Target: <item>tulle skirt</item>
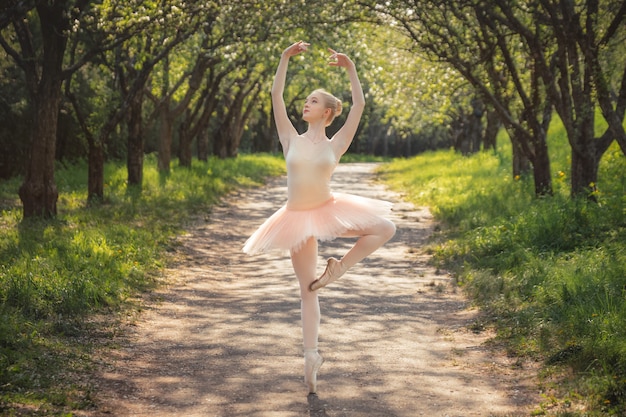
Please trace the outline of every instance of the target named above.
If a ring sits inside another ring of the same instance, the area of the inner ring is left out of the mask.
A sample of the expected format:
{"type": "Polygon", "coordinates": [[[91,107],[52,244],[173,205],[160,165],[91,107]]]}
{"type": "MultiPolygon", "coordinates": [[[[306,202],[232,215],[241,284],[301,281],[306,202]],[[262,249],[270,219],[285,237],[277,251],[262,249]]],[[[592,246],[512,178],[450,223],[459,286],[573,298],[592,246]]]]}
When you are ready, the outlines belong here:
{"type": "Polygon", "coordinates": [[[378,223],[381,217],[389,214],[393,204],[386,201],[372,199],[350,194],[338,193],[332,193],[332,197],[321,205],[312,209],[296,210],[283,206],[265,221],[251,236],[246,242],[242,251],[251,255],[272,250],[292,250],[297,251],[310,237],[314,237],[321,241],[327,241],[346,234],[350,230],[360,230],[378,223]]]}

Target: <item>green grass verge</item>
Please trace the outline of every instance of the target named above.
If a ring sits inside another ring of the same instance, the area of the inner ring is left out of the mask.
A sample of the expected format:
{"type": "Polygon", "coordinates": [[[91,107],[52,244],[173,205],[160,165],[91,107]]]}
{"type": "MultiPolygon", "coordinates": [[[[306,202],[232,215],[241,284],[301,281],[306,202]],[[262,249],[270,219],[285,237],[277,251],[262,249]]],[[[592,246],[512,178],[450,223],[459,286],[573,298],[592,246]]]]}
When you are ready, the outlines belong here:
{"type": "Polygon", "coordinates": [[[268,155],[242,156],[232,159],[212,159],[206,163],[195,161],[191,169],[175,166],[167,176],[157,172],[155,157],[148,157],[145,163],[143,187],[139,190],[127,187],[125,165],[111,164],[106,166],[105,202],[86,207],[86,165],[77,165],[58,169],[56,175],[59,191],[58,218],[50,221],[22,221],[19,201],[16,196],[19,179],[0,183],[0,369],[0,415],[71,415],[71,410],[90,408],[94,389],[85,378],[92,366],[90,351],[92,343],[106,343],[110,330],[101,322],[94,322],[95,312],[114,318],[121,311],[133,308],[132,303],[137,294],[158,284],[160,271],[167,259],[167,251],[192,215],[210,211],[210,206],[233,188],[261,184],[265,177],[284,173],[284,160],[268,155]],[[98,335],[104,340],[96,341],[93,335],[98,335]]]}
{"type": "MultiPolygon", "coordinates": [[[[555,401],[564,408],[573,402],[583,403],[587,410],[583,413],[565,411],[557,415],[581,416],[622,415],[626,409],[626,159],[615,144],[605,155],[600,165],[598,203],[569,199],[569,147],[557,122],[549,133],[555,193],[554,197],[534,198],[531,178],[512,178],[509,139],[501,137],[499,151],[463,157],[451,151],[432,152],[410,159],[398,159],[382,168],[383,177],[395,189],[402,192],[416,204],[429,206],[443,225],[430,249],[439,265],[451,270],[475,302],[488,312],[501,340],[506,341],[514,355],[527,355],[544,361],[546,376],[574,374],[566,389],[548,401],[553,408],[555,401]]],[[[547,414],[541,405],[535,414],[547,414]]]]}
{"type": "MultiPolygon", "coordinates": [[[[466,158],[449,151],[429,153],[407,160],[396,160],[382,168],[386,181],[416,203],[428,205],[444,225],[431,248],[437,262],[454,272],[469,294],[489,313],[501,339],[507,342],[513,353],[545,360],[546,376],[566,368],[576,376],[568,381],[567,390],[545,399],[547,404],[585,403],[586,413],[564,412],[559,415],[617,415],[626,406],[626,231],[626,163],[617,146],[610,149],[601,162],[598,205],[569,199],[568,146],[558,125],[550,134],[555,194],[551,198],[534,199],[531,180],[510,178],[510,150],[504,141],[497,153],[482,153],[466,158]]],[[[92,407],[93,388],[85,378],[93,365],[90,355],[94,334],[106,342],[114,328],[93,319],[95,312],[111,317],[128,310],[137,294],[159,284],[159,271],[167,260],[167,249],[192,215],[206,211],[225,193],[236,187],[260,184],[266,176],[284,173],[284,161],[279,157],[263,155],[195,163],[191,169],[174,167],[169,175],[158,174],[154,158],[147,157],[142,190],[127,187],[125,166],[111,164],[107,166],[104,203],[86,208],[86,166],[79,165],[58,169],[59,216],[56,220],[22,222],[16,192],[20,180],[0,183],[0,397],[0,412],[4,415],[70,415],[72,410],[92,407]]],[[[373,159],[347,156],[342,161],[355,162],[373,159]]],[[[535,414],[547,414],[541,406],[535,414]]]]}

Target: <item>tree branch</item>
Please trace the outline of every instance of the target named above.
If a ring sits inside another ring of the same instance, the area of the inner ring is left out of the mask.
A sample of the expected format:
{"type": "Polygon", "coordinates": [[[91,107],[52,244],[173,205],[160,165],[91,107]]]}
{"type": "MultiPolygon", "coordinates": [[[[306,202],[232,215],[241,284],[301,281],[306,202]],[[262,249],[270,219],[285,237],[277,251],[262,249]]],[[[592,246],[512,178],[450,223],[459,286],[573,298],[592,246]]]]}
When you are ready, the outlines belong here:
{"type": "Polygon", "coordinates": [[[615,35],[626,16],[626,2],[622,2],[621,6],[607,29],[603,38],[599,41],[599,45],[606,45],[614,35],[615,35]]]}
{"type": "MultiPolygon", "coordinates": [[[[14,4],[6,5],[2,6],[2,10],[0,12],[0,31],[15,21],[20,20],[31,10],[35,8],[40,1],[29,0],[15,1],[10,2],[14,4]]],[[[11,0],[4,0],[9,1],[11,0]]]]}

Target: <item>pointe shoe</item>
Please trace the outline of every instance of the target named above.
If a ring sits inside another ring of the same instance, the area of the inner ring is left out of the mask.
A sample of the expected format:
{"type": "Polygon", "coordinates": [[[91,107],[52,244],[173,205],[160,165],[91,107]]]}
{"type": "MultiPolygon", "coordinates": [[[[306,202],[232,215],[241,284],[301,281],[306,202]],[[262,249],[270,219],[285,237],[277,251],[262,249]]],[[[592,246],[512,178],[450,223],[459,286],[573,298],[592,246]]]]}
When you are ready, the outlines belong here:
{"type": "Polygon", "coordinates": [[[342,262],[332,257],[327,260],[327,266],[323,274],[317,279],[310,284],[309,288],[311,291],[315,291],[326,286],[340,278],[348,269],[342,262]]]}
{"type": "Polygon", "coordinates": [[[308,387],[310,395],[316,393],[317,385],[317,373],[323,363],[323,358],[316,352],[307,352],[305,355],[305,367],[304,382],[308,387]]]}

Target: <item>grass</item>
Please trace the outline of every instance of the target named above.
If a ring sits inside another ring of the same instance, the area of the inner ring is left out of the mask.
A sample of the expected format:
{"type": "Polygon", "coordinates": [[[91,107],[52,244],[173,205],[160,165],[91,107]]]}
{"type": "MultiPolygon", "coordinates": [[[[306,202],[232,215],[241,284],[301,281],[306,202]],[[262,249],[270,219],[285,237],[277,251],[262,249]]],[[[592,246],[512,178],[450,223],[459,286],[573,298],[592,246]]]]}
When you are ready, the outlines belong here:
{"type": "MultiPolygon", "coordinates": [[[[555,194],[551,197],[535,199],[531,178],[511,178],[510,147],[502,136],[498,151],[463,157],[451,151],[430,152],[414,158],[394,160],[381,169],[387,182],[416,204],[429,206],[442,225],[431,246],[435,262],[452,271],[471,297],[488,313],[501,341],[506,342],[512,354],[543,360],[542,382],[545,398],[533,415],[588,416],[620,415],[626,408],[626,159],[614,145],[600,162],[598,204],[569,198],[569,148],[561,126],[554,122],[549,133],[555,194]]],[[[94,388],[86,377],[92,369],[94,346],[111,343],[116,327],[114,322],[141,308],[135,297],[160,283],[160,270],[168,260],[168,251],[192,215],[210,212],[210,206],[231,189],[261,184],[266,176],[284,173],[284,160],[276,155],[243,156],[235,159],[194,162],[191,169],[174,166],[169,176],[158,174],[154,157],[147,157],[142,190],[126,186],[126,167],[113,163],[106,166],[105,200],[99,205],[86,208],[86,167],[81,165],[58,168],[59,217],[51,221],[22,221],[16,192],[21,180],[0,182],[0,415],[71,416],[73,411],[93,407],[94,388]]],[[[343,161],[373,160],[348,155],[343,161]]]]}
{"type": "Polygon", "coordinates": [[[213,159],[205,163],[195,162],[191,168],[174,167],[169,175],[158,174],[154,157],[146,158],[143,188],[127,187],[125,165],[111,164],[106,166],[105,202],[86,208],[86,165],[77,165],[57,169],[56,177],[59,190],[58,218],[50,221],[22,221],[20,205],[16,193],[20,179],[0,183],[0,311],[0,415],[71,415],[71,411],[92,407],[93,388],[85,377],[93,365],[91,355],[94,344],[109,343],[112,329],[106,322],[141,305],[134,302],[138,294],[159,284],[159,276],[174,238],[194,214],[210,213],[210,206],[235,187],[258,185],[268,176],[284,173],[284,161],[275,156],[257,155],[224,160],[213,159]]]}
{"type": "Polygon", "coordinates": [[[612,146],[600,162],[598,204],[569,198],[569,149],[562,126],[557,122],[552,125],[549,135],[555,195],[551,197],[534,198],[532,178],[512,178],[509,140],[502,135],[498,151],[463,157],[451,151],[432,152],[410,159],[395,160],[382,169],[387,182],[417,204],[428,205],[443,225],[431,248],[437,263],[453,272],[473,300],[489,313],[500,339],[507,343],[512,353],[544,361],[546,389],[556,392],[540,406],[535,415],[547,415],[545,407],[549,402],[553,415],[584,416],[624,415],[626,411],[626,159],[616,145],[612,146]],[[559,405],[564,410],[574,402],[582,405],[586,411],[579,413],[574,408],[554,414],[559,405]],[[568,384],[550,386],[547,381],[560,378],[568,384]]]}

